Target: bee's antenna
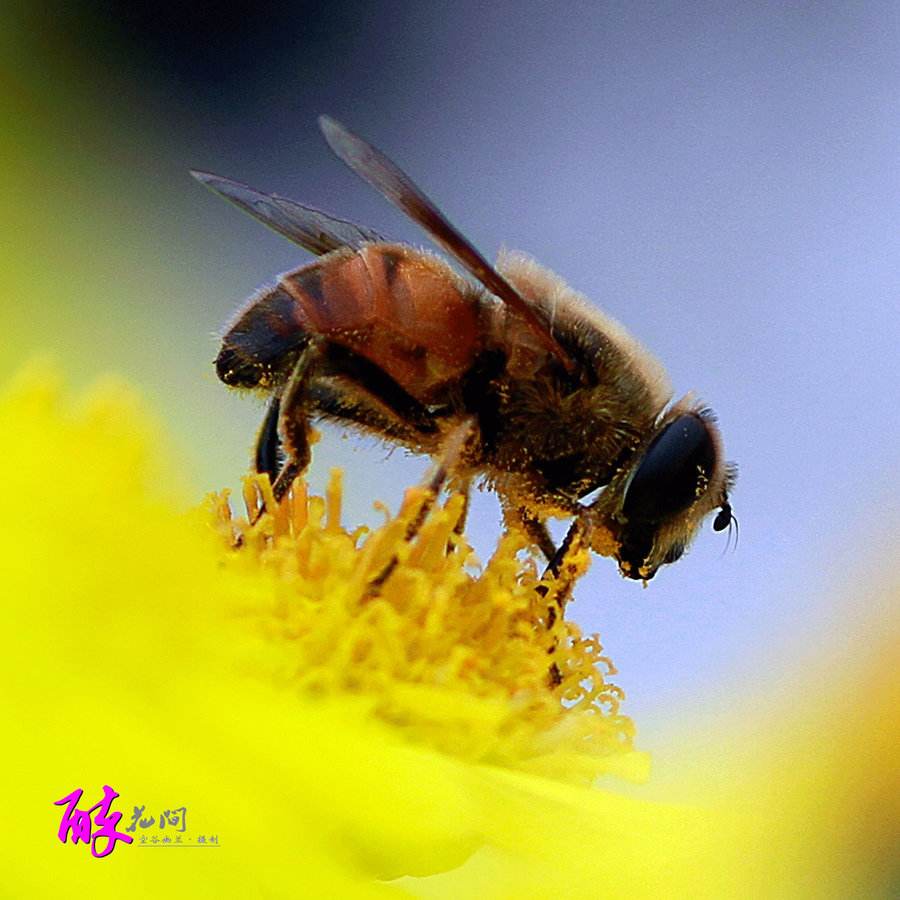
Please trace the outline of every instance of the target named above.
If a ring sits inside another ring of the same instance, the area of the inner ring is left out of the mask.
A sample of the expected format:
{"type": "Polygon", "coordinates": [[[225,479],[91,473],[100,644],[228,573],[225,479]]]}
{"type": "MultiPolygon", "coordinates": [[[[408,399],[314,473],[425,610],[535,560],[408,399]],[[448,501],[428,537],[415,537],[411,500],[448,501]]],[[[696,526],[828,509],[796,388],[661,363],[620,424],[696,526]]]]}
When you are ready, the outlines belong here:
{"type": "Polygon", "coordinates": [[[731,521],[729,525],[726,546],[726,550],[727,550],[731,540],[732,526],[733,524],[735,538],[734,543],[733,552],[736,552],[739,540],[739,524],[737,519],[732,513],[731,521]]]}

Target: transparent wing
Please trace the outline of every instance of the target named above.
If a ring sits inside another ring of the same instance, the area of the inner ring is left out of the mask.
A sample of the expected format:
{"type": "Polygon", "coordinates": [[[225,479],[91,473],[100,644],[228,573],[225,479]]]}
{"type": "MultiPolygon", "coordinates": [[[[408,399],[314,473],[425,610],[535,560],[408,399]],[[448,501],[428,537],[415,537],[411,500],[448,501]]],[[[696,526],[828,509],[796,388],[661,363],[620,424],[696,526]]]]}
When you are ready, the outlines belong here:
{"type": "Polygon", "coordinates": [[[435,205],[414,183],[408,176],[383,154],[330,117],[321,115],[319,123],[325,137],[334,153],[355,172],[426,230],[438,245],[454,257],[492,293],[516,311],[547,350],[559,358],[569,372],[574,368],[574,363],[553,336],[548,325],[518,292],[447,219],[435,205]]]}
{"type": "Polygon", "coordinates": [[[317,255],[322,255],[344,246],[357,247],[366,242],[381,241],[385,240],[373,230],[334,217],[281,196],[258,191],[240,182],[210,173],[192,170],[193,177],[264,224],[290,240],[317,255]]]}

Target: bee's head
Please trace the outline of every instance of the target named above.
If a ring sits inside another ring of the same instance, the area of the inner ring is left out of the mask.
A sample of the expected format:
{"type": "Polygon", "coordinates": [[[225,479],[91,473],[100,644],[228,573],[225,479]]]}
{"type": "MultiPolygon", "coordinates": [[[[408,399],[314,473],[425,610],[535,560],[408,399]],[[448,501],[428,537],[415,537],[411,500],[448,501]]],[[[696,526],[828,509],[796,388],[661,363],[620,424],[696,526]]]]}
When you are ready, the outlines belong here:
{"type": "Polygon", "coordinates": [[[606,518],[617,544],[615,553],[622,576],[645,581],[654,577],[659,567],[680,559],[704,519],[713,509],[720,508],[713,527],[720,531],[731,523],[732,515],[728,494],[735,481],[736,468],[723,461],[721,439],[711,412],[704,409],[685,409],[681,404],[667,414],[648,443],[621,479],[607,502],[606,518]]]}

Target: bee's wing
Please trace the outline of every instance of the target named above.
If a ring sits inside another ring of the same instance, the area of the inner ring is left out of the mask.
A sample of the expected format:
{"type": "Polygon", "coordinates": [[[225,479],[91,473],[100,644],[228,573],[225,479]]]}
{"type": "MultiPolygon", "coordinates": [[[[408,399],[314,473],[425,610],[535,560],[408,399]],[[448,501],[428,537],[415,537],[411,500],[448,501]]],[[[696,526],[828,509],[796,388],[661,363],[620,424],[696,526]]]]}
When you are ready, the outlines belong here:
{"type": "Polygon", "coordinates": [[[345,246],[357,247],[366,242],[383,241],[382,237],[372,230],[334,217],[281,196],[260,192],[240,182],[209,173],[191,170],[193,177],[261,222],[295,243],[317,255],[321,255],[345,246]]]}
{"type": "Polygon", "coordinates": [[[451,224],[435,205],[413,182],[408,176],[383,154],[330,117],[321,115],[319,123],[325,137],[331,148],[340,159],[426,230],[437,244],[453,256],[492,293],[521,315],[530,329],[546,348],[557,357],[570,372],[574,363],[553,336],[548,325],[538,316],[533,308],[503,276],[495,270],[470,242],[451,224]]]}

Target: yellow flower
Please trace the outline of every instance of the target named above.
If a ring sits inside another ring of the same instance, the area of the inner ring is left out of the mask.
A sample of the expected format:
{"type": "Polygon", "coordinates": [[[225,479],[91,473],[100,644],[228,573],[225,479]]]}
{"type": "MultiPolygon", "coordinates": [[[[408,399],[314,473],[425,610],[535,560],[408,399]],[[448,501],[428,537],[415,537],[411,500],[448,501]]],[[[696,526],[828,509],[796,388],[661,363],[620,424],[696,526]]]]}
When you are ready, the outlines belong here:
{"type": "MultiPolygon", "coordinates": [[[[72,406],[49,375],[31,371],[0,396],[5,514],[0,519],[0,587],[4,601],[2,684],[4,800],[9,823],[0,866],[7,895],[38,898],[65,889],[100,896],[264,897],[845,896],[854,883],[876,897],[890,875],[871,847],[888,848],[889,763],[896,755],[881,726],[897,695],[877,671],[881,699],[852,718],[854,742],[821,743],[817,723],[833,720],[814,711],[809,729],[791,729],[778,766],[742,763],[715,805],[690,807],[637,800],[586,783],[598,771],[638,772],[641,763],[599,645],[569,624],[548,625],[535,591],[536,573],[517,561],[509,540],[480,568],[454,533],[458,500],[434,512],[413,544],[401,539],[421,497],[412,491],[399,515],[368,536],[341,523],[338,479],[323,499],[303,495],[251,527],[219,495],[190,513],[174,467],[162,460],[162,434],[127,388],[107,382],[72,406]],[[104,784],[117,790],[122,829],[139,805],[150,815],[185,806],[189,833],[217,836],[219,844],[180,850],[139,844],[152,831],[136,823],[134,845],[119,844],[105,860],[56,837],[62,810],[53,802],[83,787],[86,807],[99,800],[104,784]],[[377,592],[366,587],[396,554],[398,563],[377,592]],[[547,676],[554,662],[564,680],[556,687],[547,676]]],[[[724,767],[722,759],[700,758],[697,764],[724,767]]]]}
{"type": "Polygon", "coordinates": [[[247,507],[256,511],[259,495],[276,514],[263,516],[252,528],[245,518],[234,518],[226,494],[210,498],[209,510],[223,540],[223,568],[254,583],[240,609],[242,629],[258,638],[255,653],[242,664],[273,683],[316,697],[354,696],[409,740],[469,759],[575,779],[613,770],[642,776],[647,760],[632,751],[632,723],[618,712],[621,691],[606,679],[615,670],[595,636],[583,637],[576,626],[546,612],[555,601],[537,595],[537,574],[517,561],[515,539],[505,539],[482,571],[473,562],[470,548],[455,531],[463,500],[453,496],[444,507],[430,513],[413,543],[403,538],[426,499],[424,489],[410,489],[399,514],[371,535],[361,528],[350,532],[341,525],[341,472],[334,471],[325,498],[309,497],[302,481],[278,509],[266,480],[248,479],[244,490],[247,507]]]}

